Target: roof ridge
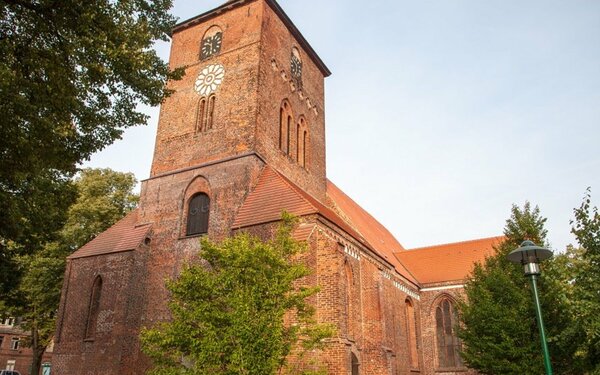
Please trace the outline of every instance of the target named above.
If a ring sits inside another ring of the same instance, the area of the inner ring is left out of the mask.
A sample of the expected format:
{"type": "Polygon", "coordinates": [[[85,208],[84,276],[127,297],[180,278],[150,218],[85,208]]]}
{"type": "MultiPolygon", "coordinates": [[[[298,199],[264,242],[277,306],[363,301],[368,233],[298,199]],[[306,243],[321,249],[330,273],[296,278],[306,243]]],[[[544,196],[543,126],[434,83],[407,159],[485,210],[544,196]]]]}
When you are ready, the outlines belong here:
{"type": "Polygon", "coordinates": [[[444,243],[440,244],[426,246],[407,249],[405,250],[410,251],[414,251],[428,249],[453,245],[472,243],[486,240],[499,239],[505,238],[504,234],[499,236],[493,236],[474,239],[461,241],[444,243]]]}
{"type": "MultiPolygon", "coordinates": [[[[380,229],[388,233],[398,244],[402,250],[406,250],[402,244],[394,234],[389,230],[387,226],[382,223],[366,209],[356,201],[344,191],[334,183],[331,180],[327,179],[328,184],[329,183],[336,189],[346,197],[351,202],[358,208],[359,208],[362,213],[366,215],[376,223],[377,223],[380,229]]],[[[344,212],[342,208],[336,203],[334,199],[331,199],[336,207],[346,216],[348,216],[348,214],[344,212]]],[[[359,233],[361,232],[357,230],[359,233]]],[[[347,219],[351,220],[350,218],[347,219]]]]}
{"type": "MultiPolygon", "coordinates": [[[[318,200],[306,192],[302,190],[268,164],[266,164],[258,176],[256,184],[249,192],[244,200],[237,213],[232,226],[233,229],[238,229],[248,225],[253,225],[257,224],[256,219],[248,219],[248,204],[253,205],[253,200],[263,192],[270,189],[270,186],[274,184],[281,190],[279,196],[264,203],[261,209],[264,210],[266,205],[276,207],[287,200],[286,196],[293,197],[296,207],[288,206],[287,211],[298,216],[304,216],[311,213],[317,213],[321,204],[318,200]],[[294,210],[299,208],[300,211],[294,210]],[[283,198],[283,202],[279,198],[283,198]]],[[[281,219],[281,211],[278,211],[275,218],[273,211],[265,217],[272,221],[281,219]]],[[[266,219],[264,217],[259,220],[266,219]]]]}

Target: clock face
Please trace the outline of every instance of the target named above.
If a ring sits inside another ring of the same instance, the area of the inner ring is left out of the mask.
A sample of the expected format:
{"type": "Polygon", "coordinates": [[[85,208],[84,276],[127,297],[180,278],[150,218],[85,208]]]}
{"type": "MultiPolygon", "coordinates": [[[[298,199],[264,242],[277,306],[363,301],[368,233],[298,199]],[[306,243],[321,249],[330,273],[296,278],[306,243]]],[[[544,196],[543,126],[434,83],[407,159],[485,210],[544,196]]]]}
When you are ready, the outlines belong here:
{"type": "Polygon", "coordinates": [[[214,35],[206,38],[202,41],[201,52],[201,59],[206,59],[220,52],[221,47],[222,43],[222,34],[223,33],[219,32],[214,35]]]}
{"type": "Polygon", "coordinates": [[[207,96],[211,94],[216,91],[222,82],[225,74],[225,70],[223,66],[219,64],[213,64],[209,65],[202,69],[195,82],[194,88],[197,93],[202,96],[207,96]]]}
{"type": "Polygon", "coordinates": [[[302,74],[302,64],[300,60],[294,55],[292,55],[291,60],[291,73],[293,77],[298,79],[301,78],[302,74]]]}

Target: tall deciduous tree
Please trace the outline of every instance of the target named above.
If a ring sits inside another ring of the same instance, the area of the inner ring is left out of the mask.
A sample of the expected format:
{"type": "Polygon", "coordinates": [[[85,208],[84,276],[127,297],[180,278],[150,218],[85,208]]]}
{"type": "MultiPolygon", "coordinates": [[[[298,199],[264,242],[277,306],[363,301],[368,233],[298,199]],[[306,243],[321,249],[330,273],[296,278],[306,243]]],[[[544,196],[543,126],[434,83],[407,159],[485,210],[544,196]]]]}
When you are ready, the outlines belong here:
{"type": "MultiPolygon", "coordinates": [[[[526,203],[523,208],[513,207],[504,231],[505,239],[496,250],[496,255],[487,259],[484,264],[477,264],[470,279],[465,286],[466,299],[460,305],[460,317],[459,336],[463,342],[463,358],[468,366],[477,370],[483,374],[539,374],[544,372],[543,361],[531,292],[528,281],[523,274],[523,269],[509,262],[506,258],[507,253],[519,247],[523,240],[530,240],[542,246],[547,246],[545,223],[546,219],[541,217],[539,209],[526,203]]],[[[577,349],[564,343],[574,339],[574,335],[565,333],[561,328],[572,324],[570,316],[563,310],[566,297],[571,291],[555,274],[565,276],[559,264],[569,261],[559,257],[552,261],[558,263],[554,268],[553,273],[543,273],[540,281],[543,309],[553,362],[557,373],[581,373],[577,365],[572,360],[577,349]],[[566,286],[562,289],[551,289],[558,284],[566,286]],[[548,277],[555,281],[549,284],[548,277]]],[[[541,267],[552,268],[546,265],[541,267]]]]}
{"type": "Polygon", "coordinates": [[[333,335],[330,327],[317,324],[313,321],[314,308],[305,301],[318,290],[313,287],[308,288],[298,287],[298,281],[309,274],[308,268],[296,258],[302,251],[302,246],[290,237],[291,222],[287,218],[273,241],[264,242],[247,234],[239,234],[220,243],[214,243],[205,238],[201,240],[201,259],[184,269],[178,279],[167,283],[172,298],[169,304],[173,320],[142,332],[143,350],[153,359],[155,367],[151,370],[151,374],[237,374],[260,375],[274,374],[284,366],[287,355],[297,346],[310,350],[320,347],[322,339],[333,335]],[[289,321],[285,324],[283,318],[287,316],[289,321]],[[298,344],[300,335],[304,339],[298,344]]]}
{"type": "MultiPolygon", "coordinates": [[[[158,105],[166,95],[165,84],[168,79],[180,77],[181,71],[172,72],[151,47],[156,40],[167,40],[175,19],[168,13],[172,0],[85,1],[79,0],[0,0],[0,112],[2,116],[0,123],[0,231],[1,270],[14,265],[7,244],[16,242],[21,252],[32,253],[43,243],[54,239],[55,230],[63,225],[65,209],[70,203],[68,181],[76,171],[76,165],[119,138],[125,128],[145,123],[148,117],[138,110],[139,104],[158,105]]],[[[15,280],[2,279],[7,273],[1,272],[0,285],[6,291],[15,280]]]]}
{"type": "Polygon", "coordinates": [[[575,216],[572,231],[581,246],[581,258],[585,261],[573,281],[576,297],[574,311],[578,317],[582,331],[583,342],[579,349],[584,354],[586,367],[595,374],[600,374],[600,214],[597,207],[592,207],[590,190],[588,189],[582,205],[574,210],[575,216]]]}
{"type": "Polygon", "coordinates": [[[38,374],[43,355],[54,334],[55,322],[60,296],[66,256],[109,227],[135,207],[138,197],[132,192],[136,184],[133,174],[116,172],[109,169],[84,169],[73,183],[78,193],[78,198],[68,211],[68,217],[56,240],[45,244],[40,250],[28,255],[22,255],[16,258],[15,265],[19,269],[22,276],[14,287],[11,299],[5,304],[13,314],[22,317],[22,328],[32,333],[25,345],[31,346],[33,353],[32,374],[38,374]]]}

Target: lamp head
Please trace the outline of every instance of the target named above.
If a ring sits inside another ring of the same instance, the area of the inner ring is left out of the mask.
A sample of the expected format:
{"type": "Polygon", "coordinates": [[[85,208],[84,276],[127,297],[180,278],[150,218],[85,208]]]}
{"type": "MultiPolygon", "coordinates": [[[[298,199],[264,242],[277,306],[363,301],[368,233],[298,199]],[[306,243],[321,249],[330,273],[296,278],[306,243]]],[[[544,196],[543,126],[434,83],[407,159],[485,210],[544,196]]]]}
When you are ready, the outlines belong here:
{"type": "Polygon", "coordinates": [[[554,253],[550,250],[536,245],[531,241],[525,240],[527,241],[522,242],[521,246],[507,255],[508,260],[514,263],[521,263],[524,267],[525,275],[540,275],[539,262],[543,261],[552,257],[554,253]]]}

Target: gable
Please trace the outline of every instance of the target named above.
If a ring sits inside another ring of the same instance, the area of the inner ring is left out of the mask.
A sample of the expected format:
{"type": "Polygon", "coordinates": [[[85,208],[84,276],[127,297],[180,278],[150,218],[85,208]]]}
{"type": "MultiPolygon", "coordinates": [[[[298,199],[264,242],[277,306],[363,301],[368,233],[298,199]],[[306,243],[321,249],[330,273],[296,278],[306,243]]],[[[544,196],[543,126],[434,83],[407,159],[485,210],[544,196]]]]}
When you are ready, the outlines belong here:
{"type": "Polygon", "coordinates": [[[101,233],[95,238],[70,255],[67,259],[73,259],[107,254],[134,250],[141,245],[150,231],[151,224],[137,225],[138,214],[138,210],[135,209],[107,230],[101,233]]]}
{"type": "Polygon", "coordinates": [[[391,265],[405,278],[416,284],[417,280],[398,260],[394,255],[394,251],[404,251],[404,249],[396,239],[381,224],[332,184],[328,183],[328,194],[331,184],[333,192],[331,198],[336,206],[344,213],[347,219],[345,220],[333,210],[320,202],[270,167],[266,166],[260,176],[257,185],[249,195],[238,212],[232,228],[237,229],[280,220],[282,211],[286,211],[298,217],[314,214],[318,214],[332,223],[387,261],[391,265]]]}

